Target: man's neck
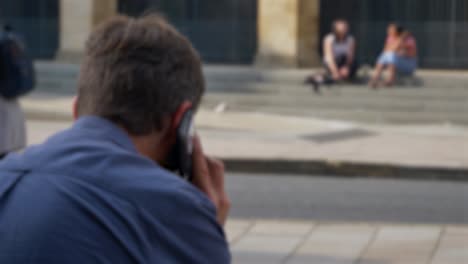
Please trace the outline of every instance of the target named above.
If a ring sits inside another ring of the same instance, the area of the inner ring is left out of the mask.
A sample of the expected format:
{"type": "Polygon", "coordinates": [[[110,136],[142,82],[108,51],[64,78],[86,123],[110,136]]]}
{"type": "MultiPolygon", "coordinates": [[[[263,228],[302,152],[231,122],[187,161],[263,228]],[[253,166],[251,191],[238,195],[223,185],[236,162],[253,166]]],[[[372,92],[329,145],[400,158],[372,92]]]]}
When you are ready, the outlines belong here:
{"type": "Polygon", "coordinates": [[[154,133],[142,136],[137,136],[129,135],[132,142],[140,155],[142,155],[150,159],[159,164],[163,164],[166,156],[165,149],[160,143],[159,136],[154,133]]]}

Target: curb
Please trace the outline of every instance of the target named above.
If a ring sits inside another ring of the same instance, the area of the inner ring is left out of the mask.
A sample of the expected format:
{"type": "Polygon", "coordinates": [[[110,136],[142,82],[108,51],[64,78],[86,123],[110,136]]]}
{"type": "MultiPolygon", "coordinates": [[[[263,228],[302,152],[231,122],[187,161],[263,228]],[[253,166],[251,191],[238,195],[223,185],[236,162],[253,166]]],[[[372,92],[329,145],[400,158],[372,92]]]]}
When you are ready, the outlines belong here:
{"type": "MultiPolygon", "coordinates": [[[[277,159],[267,159],[253,158],[249,159],[235,158],[227,158],[219,157],[225,164],[227,171],[231,172],[248,173],[271,174],[280,176],[289,175],[298,175],[312,177],[317,176],[323,176],[353,178],[392,179],[448,181],[468,182],[468,168],[457,168],[429,167],[371,163],[361,162],[352,162],[328,160],[299,160],[277,159]]],[[[42,121],[70,122],[73,120],[70,113],[39,110],[37,109],[25,107],[24,112],[27,120],[42,121]]]]}
{"type": "Polygon", "coordinates": [[[360,162],[345,162],[325,160],[296,160],[274,159],[251,159],[229,158],[220,158],[224,161],[227,171],[231,172],[250,173],[267,173],[280,176],[289,175],[299,175],[313,177],[317,175],[322,176],[353,178],[392,179],[419,180],[450,181],[464,182],[468,181],[468,168],[423,167],[402,165],[380,164],[360,162]]]}

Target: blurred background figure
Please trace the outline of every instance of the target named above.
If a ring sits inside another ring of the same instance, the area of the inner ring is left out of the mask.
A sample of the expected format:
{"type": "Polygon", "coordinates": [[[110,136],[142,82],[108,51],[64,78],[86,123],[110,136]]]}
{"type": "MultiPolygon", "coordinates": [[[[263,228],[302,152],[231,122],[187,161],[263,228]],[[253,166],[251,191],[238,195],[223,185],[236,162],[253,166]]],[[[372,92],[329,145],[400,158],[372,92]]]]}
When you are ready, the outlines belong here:
{"type": "Polygon", "coordinates": [[[384,83],[387,86],[392,86],[395,82],[397,74],[406,75],[412,75],[417,67],[417,50],[416,41],[412,34],[403,27],[395,23],[390,23],[387,29],[387,36],[382,54],[378,58],[374,74],[369,83],[372,88],[377,88],[383,71],[386,69],[388,70],[388,75],[384,83]]]}
{"type": "Polygon", "coordinates": [[[25,135],[25,121],[23,113],[17,101],[16,100],[12,101],[7,100],[0,96],[0,160],[4,158],[8,153],[25,147],[26,142],[25,135]]]}
{"type": "Polygon", "coordinates": [[[25,54],[24,45],[16,35],[10,25],[5,24],[0,32],[0,159],[4,158],[9,152],[15,151],[24,148],[26,144],[26,139],[25,118],[23,113],[17,100],[20,96],[30,91],[34,86],[34,72],[31,60],[25,54]]]}
{"type": "Polygon", "coordinates": [[[320,84],[327,83],[332,83],[342,81],[347,81],[352,80],[355,76],[357,68],[356,57],[355,59],[356,42],[354,37],[349,33],[349,24],[346,20],[338,19],[333,22],[332,28],[332,32],[325,36],[323,43],[323,59],[326,72],[323,74],[318,74],[307,78],[306,82],[312,84],[316,92],[318,92],[320,84]]]}

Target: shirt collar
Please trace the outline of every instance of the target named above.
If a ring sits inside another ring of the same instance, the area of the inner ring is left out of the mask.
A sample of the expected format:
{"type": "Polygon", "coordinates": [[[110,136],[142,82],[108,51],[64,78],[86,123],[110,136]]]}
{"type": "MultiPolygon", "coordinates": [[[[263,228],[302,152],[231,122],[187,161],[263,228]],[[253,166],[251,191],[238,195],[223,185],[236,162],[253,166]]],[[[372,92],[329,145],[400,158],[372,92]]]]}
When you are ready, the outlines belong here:
{"type": "Polygon", "coordinates": [[[80,128],[95,131],[104,136],[104,137],[109,139],[118,145],[130,151],[137,153],[136,149],[128,134],[124,130],[108,120],[100,117],[94,116],[85,116],[81,117],[75,122],[74,127],[80,129],[80,128]]]}

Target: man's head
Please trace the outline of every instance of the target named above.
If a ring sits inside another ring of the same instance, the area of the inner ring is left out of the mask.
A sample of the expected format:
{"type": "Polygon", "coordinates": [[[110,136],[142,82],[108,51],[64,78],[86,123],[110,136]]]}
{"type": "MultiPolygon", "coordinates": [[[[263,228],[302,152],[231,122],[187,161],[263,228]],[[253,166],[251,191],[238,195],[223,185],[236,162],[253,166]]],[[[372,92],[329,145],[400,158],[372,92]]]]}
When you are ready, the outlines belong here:
{"type": "Polygon", "coordinates": [[[140,18],[131,18],[123,16],[116,17],[99,26],[91,35],[86,44],[85,54],[79,79],[78,89],[77,112],[78,116],[89,115],[99,116],[110,120],[125,128],[131,135],[145,135],[163,129],[165,119],[171,117],[184,102],[190,102],[196,109],[204,91],[204,83],[199,56],[188,41],[161,17],[153,15],[140,18]]]}
{"type": "Polygon", "coordinates": [[[349,25],[347,21],[343,19],[338,19],[333,22],[333,31],[336,36],[342,38],[346,36],[349,32],[349,25]]]}
{"type": "Polygon", "coordinates": [[[87,41],[78,84],[78,95],[75,108],[75,117],[90,115],[97,116],[107,119],[124,128],[133,139],[148,137],[157,134],[161,140],[172,141],[175,130],[184,112],[190,107],[197,108],[200,102],[205,87],[200,58],[189,42],[160,16],[152,15],[139,18],[131,18],[124,16],[118,16],[104,23],[96,28],[87,41]]]}

